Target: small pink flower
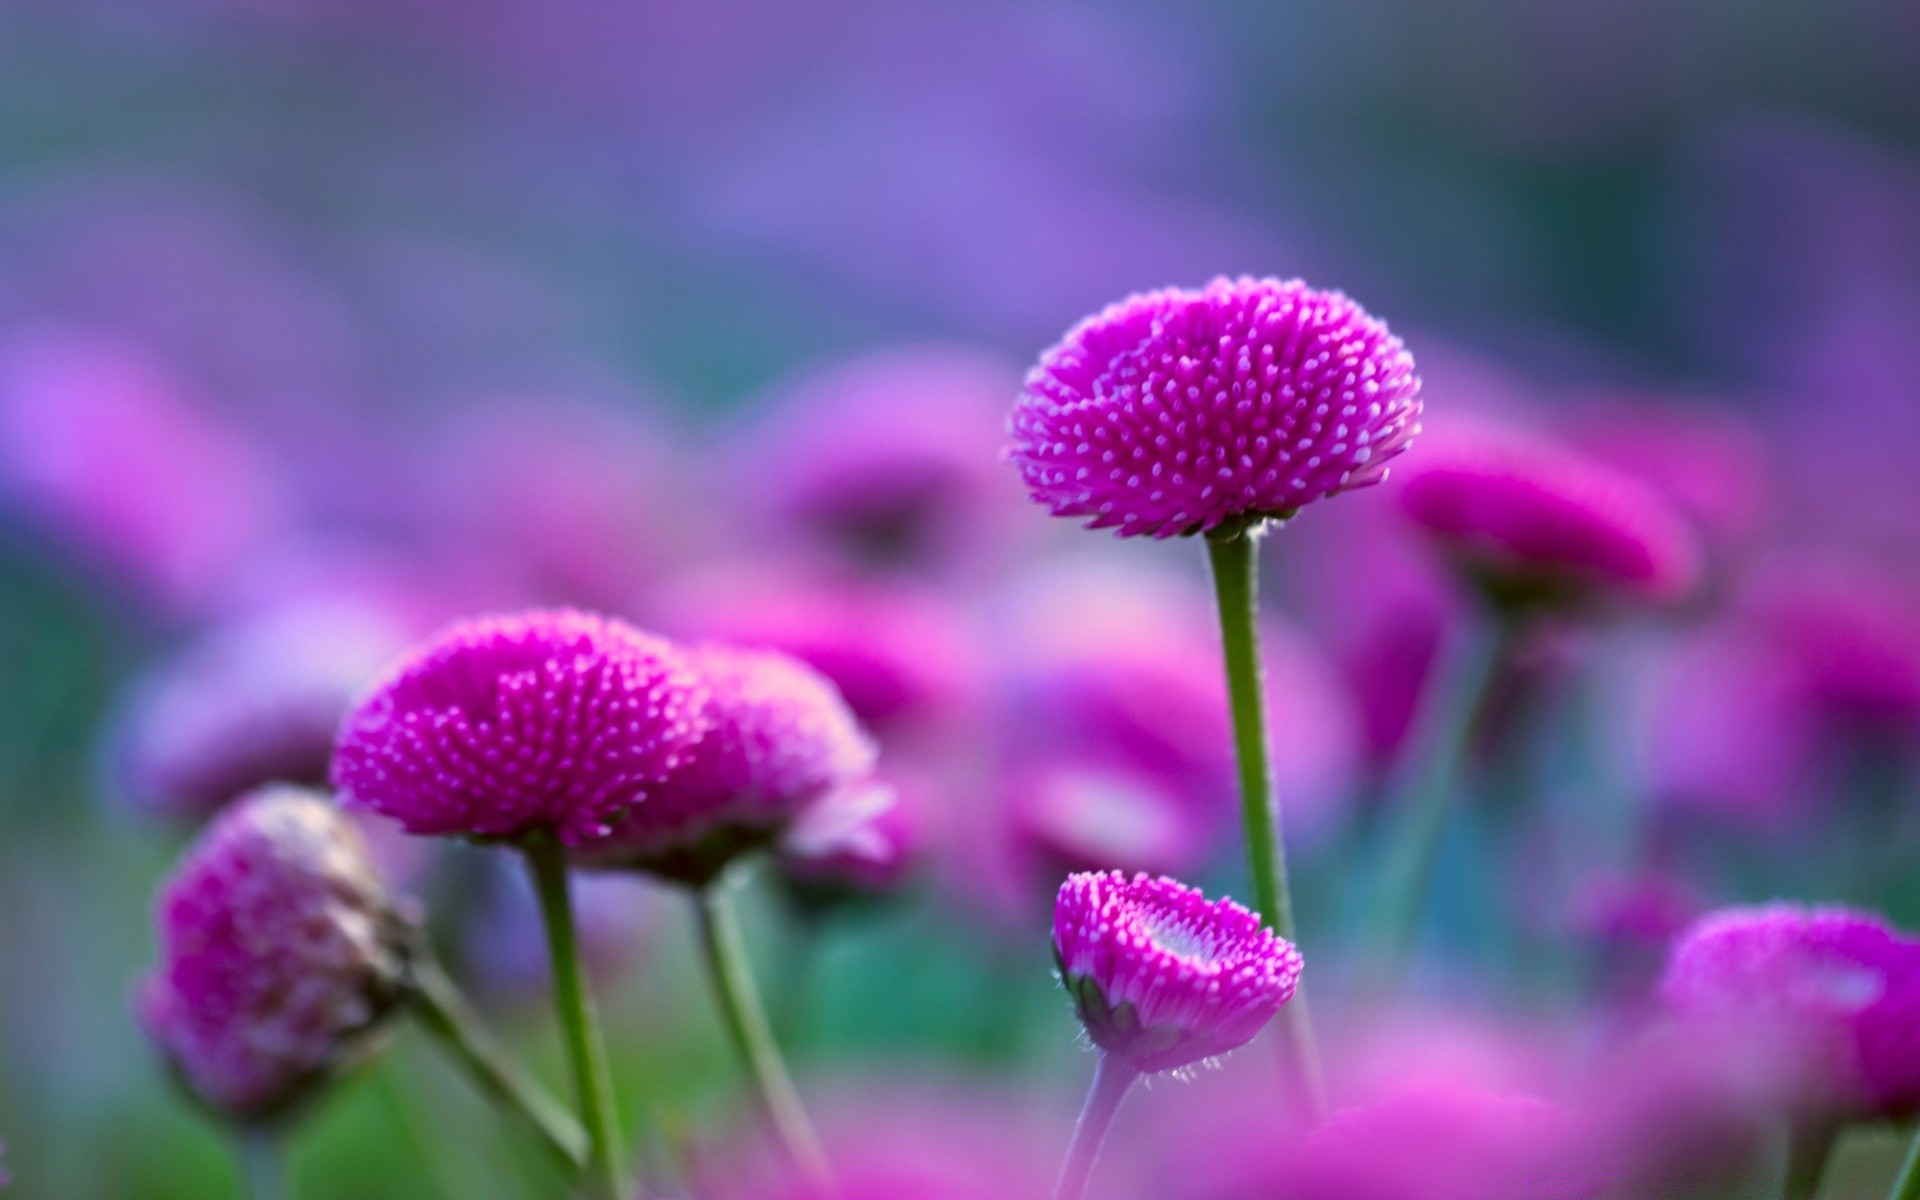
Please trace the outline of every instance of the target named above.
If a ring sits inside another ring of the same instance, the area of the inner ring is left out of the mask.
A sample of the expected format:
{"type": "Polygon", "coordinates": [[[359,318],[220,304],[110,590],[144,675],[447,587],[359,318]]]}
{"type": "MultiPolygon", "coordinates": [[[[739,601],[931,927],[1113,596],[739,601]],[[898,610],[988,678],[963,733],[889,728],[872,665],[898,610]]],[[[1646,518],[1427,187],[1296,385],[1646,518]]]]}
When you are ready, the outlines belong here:
{"type": "Polygon", "coordinates": [[[921,865],[925,836],[912,785],[895,778],[864,780],[835,789],[808,808],[781,839],[776,863],[784,885],[804,903],[831,902],[838,899],[882,896],[899,890],[921,865]]]}
{"type": "Polygon", "coordinates": [[[1010,422],[1012,458],[1033,496],[1058,516],[1084,517],[1091,528],[1116,527],[1119,535],[1169,536],[1207,531],[1237,518],[1281,518],[1322,497],[1379,482],[1419,428],[1419,384],[1410,355],[1386,327],[1341,293],[1316,291],[1297,280],[1217,278],[1201,290],[1170,289],[1134,295],[1079,323],[1032,368],[1010,422]]]}
{"type": "Polygon", "coordinates": [[[112,760],[129,802],[143,813],[190,821],[202,820],[242,793],[271,782],[320,786],[327,782],[335,735],[350,704],[405,642],[398,621],[368,605],[322,602],[295,606],[216,629],[143,676],[131,690],[110,734],[112,760]]]}
{"type": "Polygon", "coordinates": [[[778,652],[707,646],[688,652],[689,663],[706,688],[710,729],[684,762],[618,820],[609,834],[580,846],[582,860],[602,866],[632,866],[703,884],[742,851],[771,842],[806,806],[835,789],[863,779],[874,767],[876,748],[830,682],[807,665],[778,652]]]}
{"type": "Polygon", "coordinates": [[[1192,1200],[1240,1200],[1247,1197],[1285,1196],[1292,1200],[1479,1200],[1560,1193],[1545,1190],[1575,1161],[1573,1120],[1565,1110],[1532,1097],[1492,1093],[1461,1085],[1423,1084],[1401,1088],[1375,1102],[1339,1112],[1297,1142],[1278,1137],[1265,1149],[1255,1146],[1197,1164],[1192,1200]]]}
{"type": "Polygon", "coordinates": [[[709,728],[707,685],[682,650],[618,621],[560,609],[458,623],[415,652],[349,714],[338,737],[332,777],[348,803],[389,815],[412,833],[510,839],[549,831],[570,844],[601,835],[684,764],[709,728]]]}
{"type": "Polygon", "coordinates": [[[897,734],[925,732],[951,737],[951,721],[977,701],[977,655],[973,640],[957,609],[937,592],[901,583],[850,579],[804,569],[729,569],[692,577],[666,592],[659,603],[664,627],[689,639],[780,651],[802,661],[832,681],[860,721],[890,743],[897,734]]]}
{"type": "Polygon", "coordinates": [[[1295,946],[1265,928],[1257,915],[1230,900],[1207,901],[1200,891],[1169,879],[1113,872],[1073,874],[1060,888],[1054,915],[1054,948],[1063,983],[1092,1042],[1144,1074],[1174,1070],[1227,1053],[1254,1038],[1293,994],[1303,962],[1295,946]]]}
{"type": "Polygon", "coordinates": [[[52,327],[26,327],[0,341],[0,502],[18,505],[63,537],[176,608],[197,608],[237,565],[267,542],[284,517],[285,497],[257,447],[222,422],[193,392],[140,346],[93,332],[52,327]]]}
{"type": "Polygon", "coordinates": [[[1404,511],[1488,594],[1504,604],[1557,605],[1608,598],[1670,603],[1685,596],[1697,582],[1701,566],[1692,533],[1676,510],[1652,488],[1599,462],[1547,440],[1509,428],[1462,424],[1430,440],[1419,461],[1407,473],[1399,493],[1404,511]]]}
{"type": "Polygon", "coordinates": [[[209,1103],[238,1119],[262,1119],[301,1099],[315,1082],[352,1058],[400,999],[405,968],[405,926],[345,816],[317,793],[275,786],[238,803],[209,828],[162,890],[156,911],[162,960],[138,996],[144,1027],[194,1089],[209,1103]]]}
{"type": "Polygon", "coordinates": [[[986,354],[959,347],[915,346],[873,353],[807,376],[781,392],[748,432],[738,455],[742,493],[775,527],[854,563],[935,571],[974,568],[1008,541],[1010,517],[1023,511],[1018,489],[993,460],[1002,440],[1004,403],[1018,388],[1018,370],[986,354]]]}
{"type": "Polygon", "coordinates": [[[1778,904],[1710,913],[1681,937],[1673,948],[1661,988],[1662,998],[1681,1020],[1711,1037],[1735,1059],[1765,1052],[1788,1103],[1847,1114],[1907,1114],[1920,1105],[1920,940],[1897,932],[1876,916],[1844,909],[1778,904]]]}
{"type": "Polygon", "coordinates": [[[1070,872],[1113,870],[1168,873],[1194,870],[1203,865],[1219,841],[1224,813],[1219,804],[1204,804],[1151,775],[1094,762],[1062,760],[1031,764],[1002,785],[1019,854],[1035,866],[1049,892],[1070,872]]]}

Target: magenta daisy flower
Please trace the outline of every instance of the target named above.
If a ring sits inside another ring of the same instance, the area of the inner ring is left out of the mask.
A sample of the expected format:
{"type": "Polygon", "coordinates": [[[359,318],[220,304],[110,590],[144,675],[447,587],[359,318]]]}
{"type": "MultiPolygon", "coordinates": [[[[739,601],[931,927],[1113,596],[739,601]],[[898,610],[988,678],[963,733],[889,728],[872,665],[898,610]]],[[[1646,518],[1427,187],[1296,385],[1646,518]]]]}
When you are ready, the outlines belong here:
{"type": "Polygon", "coordinates": [[[1556,443],[1515,430],[1473,425],[1433,438],[1405,479],[1399,494],[1405,513],[1486,593],[1504,606],[1563,605],[1604,599],[1667,603],[1683,598],[1699,580],[1701,565],[1693,534],[1678,510],[1651,487],[1602,463],[1556,443]]]}
{"type": "Polygon", "coordinates": [[[1292,996],[1303,964],[1298,949],[1263,926],[1258,915],[1227,899],[1207,901],[1201,892],[1170,879],[1114,872],[1073,874],[1059,889],[1054,918],[1054,946],[1062,980],[1093,1043],[1143,1074],[1173,1070],[1229,1052],[1252,1039],[1292,996]]]}
{"type": "Polygon", "coordinates": [[[156,911],[162,961],[142,987],[137,1004],[146,1029],[191,1087],[212,1106],[241,1120],[267,1118],[307,1095],[312,1086],[357,1056],[403,996],[407,929],[345,816],[318,793],[275,786],[240,801],[210,827],[162,889],[156,911]]]}
{"type": "Polygon", "coordinates": [[[875,764],[876,748],[832,684],[812,668],[779,652],[707,646],[689,652],[688,659],[708,689],[710,731],[680,767],[627,812],[608,835],[580,847],[582,859],[592,864],[633,866],[701,885],[742,852],[773,840],[807,805],[834,789],[865,777],[875,764]]]}
{"type": "Polygon", "coordinates": [[[337,740],[332,776],[347,803],[384,813],[413,833],[515,839],[548,831],[570,844],[601,835],[684,764],[709,727],[707,683],[682,650],[616,620],[563,609],[468,621],[454,626],[412,655],[348,715],[337,740]]]}
{"type": "Polygon", "coordinates": [[[1419,428],[1419,385],[1412,358],[1386,326],[1340,292],[1316,291],[1298,280],[1217,278],[1202,289],[1170,289],[1134,295],[1079,323],[1032,368],[1010,421],[1011,457],[1035,499],[1060,516],[1086,518],[1089,526],[1158,537],[1204,532],[1241,519],[1283,518],[1322,496],[1379,482],[1419,428]]]}

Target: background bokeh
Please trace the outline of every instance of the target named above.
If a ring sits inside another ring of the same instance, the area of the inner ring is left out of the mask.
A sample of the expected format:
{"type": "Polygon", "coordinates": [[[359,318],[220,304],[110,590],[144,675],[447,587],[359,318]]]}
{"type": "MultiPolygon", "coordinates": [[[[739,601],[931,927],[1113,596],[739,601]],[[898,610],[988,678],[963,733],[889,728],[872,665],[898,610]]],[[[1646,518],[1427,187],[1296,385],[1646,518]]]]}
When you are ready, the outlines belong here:
{"type": "MultiPolygon", "coordinates": [[[[1869,632],[1813,652],[1831,666],[1878,636],[1920,646],[1912,570],[1920,518],[1920,8],[1905,0],[1373,0],[724,4],[672,0],[16,0],[0,5],[0,1133],[20,1197],[204,1200],[233,1186],[219,1134],[172,1097],[126,1005],[151,946],[149,896],[192,824],[141,802],[126,743],[157,674],[250,635],[254,663],[308,655],[323,724],[402,639],[462,611],[579,602],[678,629],[881,648],[837,676],[928,801],[936,859],[1002,862],[1001,823],[1053,854],[1081,796],[1148,814],[1098,830],[1147,840],[1192,874],[1237,887],[1206,829],[1154,832],[1156,770],[1103,743],[1069,755],[1043,750],[1184,718],[1123,703],[1190,664],[1177,646],[1088,684],[1075,654],[1149,645],[1204,609],[1192,546],[1126,547],[1052,527],[993,456],[1020,369],[1075,319],[1132,290],[1250,271],[1340,286],[1392,321],[1422,365],[1432,426],[1470,408],[1604,443],[1618,413],[1681,413],[1703,424],[1701,452],[1665,435],[1651,473],[1704,490],[1705,522],[1726,518],[1724,594],[1829,570],[1869,632]],[[808,538],[835,518],[833,486],[881,471],[859,451],[926,431],[979,468],[941,478],[963,517],[912,571],[859,575],[808,538]],[[1035,731],[1005,713],[1084,685],[1100,728],[1035,731]],[[342,605],[387,623],[350,646],[331,642],[342,605]]],[[[787,960],[786,911],[762,896],[763,965],[803,1067],[828,1088],[869,1073],[939,1072],[984,1089],[1058,1077],[986,1107],[1028,1105],[1060,1129],[1082,1066],[1047,973],[1043,913],[1025,879],[938,864],[918,901],[835,929],[812,964],[787,960]]],[[[1650,769],[1676,759],[1694,822],[1733,825],[1687,882],[1715,899],[1870,899],[1911,923],[1912,890],[1849,891],[1897,838],[1795,824],[1831,797],[1781,764],[1772,712],[1730,711],[1723,667],[1752,631],[1711,616],[1688,628],[1619,633],[1607,663],[1706,665],[1674,681],[1600,672],[1623,711],[1715,713],[1700,741],[1648,749],[1662,720],[1624,721],[1623,749],[1541,748],[1558,789],[1647,793],[1650,769]]],[[[1396,737],[1387,647],[1356,624],[1395,576],[1346,566],[1387,501],[1360,493],[1300,520],[1299,554],[1272,553],[1277,654],[1296,654],[1280,737],[1307,828],[1307,891],[1337,913],[1358,798],[1396,737]]],[[[298,1166],[311,1197],[553,1195],[552,1184],[423,1047],[404,1037],[392,1060],[328,1101],[299,1143],[298,1166]]],[[[729,1071],[671,901],[633,894],[606,903],[610,1009],[628,1111],[695,1143],[734,1111],[729,1071]]],[[[502,910],[468,954],[495,1015],[553,1068],[527,909],[479,855],[434,868],[502,910]]],[[[1898,707],[1913,682],[1873,644],[1869,700],[1898,707]]],[[[1440,918],[1473,929],[1472,872],[1453,873],[1440,918]]],[[[1475,996],[1473,938],[1437,988],[1475,996]]]]}

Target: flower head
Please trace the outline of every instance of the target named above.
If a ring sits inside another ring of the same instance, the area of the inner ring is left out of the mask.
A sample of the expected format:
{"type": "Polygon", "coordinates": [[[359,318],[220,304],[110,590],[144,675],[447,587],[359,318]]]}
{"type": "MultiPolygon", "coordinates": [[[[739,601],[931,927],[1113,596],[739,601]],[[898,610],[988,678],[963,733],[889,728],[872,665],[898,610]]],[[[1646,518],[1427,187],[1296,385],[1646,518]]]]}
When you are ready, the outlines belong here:
{"type": "Polygon", "coordinates": [[[238,1119],[264,1118],[299,1100],[318,1081],[353,1058],[399,1000],[404,976],[406,928],[347,820],[321,795],[300,789],[274,786],[239,802],[210,827],[162,889],[156,910],[162,959],[138,996],[143,1024],[189,1085],[210,1104],[238,1119]]]}
{"type": "Polygon", "coordinates": [[[1713,1036],[1734,1055],[1752,1055],[1756,1046],[1767,1046],[1769,1061],[1785,1065],[1782,1083],[1799,1102],[1855,1113],[1904,1114],[1920,1105],[1920,940],[1897,932],[1876,916],[1838,908],[1812,909],[1779,903],[1763,907],[1726,909],[1706,916],[1678,940],[1670,956],[1660,993],[1679,1018],[1713,1036]]]}
{"type": "Polygon", "coordinates": [[[920,865],[925,834],[911,790],[896,779],[869,779],[837,788],[805,810],[780,841],[776,864],[789,894],[804,905],[815,906],[843,900],[876,897],[898,891],[920,865]]]}
{"type": "Polygon", "coordinates": [[[1017,369],[985,354],[959,347],[913,346],[870,354],[807,377],[785,389],[745,437],[738,458],[746,495],[771,523],[827,551],[861,564],[924,569],[967,569],[1007,542],[1009,518],[1023,511],[1017,488],[993,462],[1001,438],[1004,401],[1017,388],[1017,369]]]}
{"type": "Polygon", "coordinates": [[[1295,946],[1265,928],[1257,915],[1230,900],[1207,901],[1200,891],[1170,879],[1111,872],[1074,874],[1060,887],[1054,917],[1054,946],[1063,982],[1093,1043],[1145,1073],[1173,1070],[1228,1052],[1253,1038],[1293,994],[1303,962],[1295,946]]]}
{"type": "Polygon", "coordinates": [[[515,838],[546,831],[571,844],[607,833],[613,823],[683,765],[708,728],[706,683],[682,650],[612,619],[560,609],[457,623],[406,660],[349,714],[338,736],[332,776],[348,803],[385,813],[413,833],[515,838]]]}
{"type": "Polygon", "coordinates": [[[1678,511],[1652,488],[1597,461],[1549,441],[1502,427],[1460,427],[1430,441],[1419,463],[1408,471],[1399,495],[1405,512],[1489,595],[1505,605],[1565,604],[1603,598],[1672,601],[1683,597],[1697,582],[1701,566],[1692,533],[1678,511]]]}
{"type": "Polygon", "coordinates": [[[219,629],[144,676],[130,692],[112,731],[110,752],[118,779],[130,804],[144,813],[194,821],[202,820],[240,794],[271,782],[321,786],[326,783],[336,730],[350,704],[403,642],[397,622],[365,605],[322,603],[296,606],[219,629]]]}
{"type": "Polygon", "coordinates": [[[782,653],[709,645],[689,652],[689,661],[708,689],[710,731],[680,766],[617,823],[610,834],[580,847],[586,861],[606,865],[633,865],[700,884],[744,850],[770,842],[808,805],[835,788],[857,781],[872,770],[877,750],[832,684],[814,669],[782,653]]]}
{"type": "Polygon", "coordinates": [[[1088,518],[1089,528],[1115,527],[1121,535],[1169,536],[1207,531],[1232,520],[1283,517],[1326,495],[1379,482],[1419,428],[1419,385],[1411,356],[1387,328],[1340,292],[1315,291],[1299,280],[1217,278],[1201,290],[1170,289],[1134,295],[1079,323],[1032,368],[1010,422],[1011,456],[1034,498],[1060,516],[1088,518]]]}

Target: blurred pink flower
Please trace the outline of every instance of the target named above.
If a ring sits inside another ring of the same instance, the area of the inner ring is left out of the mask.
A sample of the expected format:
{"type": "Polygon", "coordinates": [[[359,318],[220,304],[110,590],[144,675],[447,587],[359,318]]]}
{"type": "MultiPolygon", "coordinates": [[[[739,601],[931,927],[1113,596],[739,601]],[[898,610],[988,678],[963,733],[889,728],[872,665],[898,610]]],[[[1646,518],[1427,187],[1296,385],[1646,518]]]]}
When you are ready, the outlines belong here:
{"type": "Polygon", "coordinates": [[[237,1119],[268,1118],[303,1097],[311,1086],[359,1052],[400,998],[405,967],[405,926],[349,824],[323,796],[298,789],[275,787],[259,791],[224,814],[195,845],[162,890],[156,912],[162,961],[142,987],[138,1004],[143,1025],[187,1081],[207,1102],[237,1119]]]}
{"type": "Polygon", "coordinates": [[[1087,1034],[1096,1046],[1143,1074],[1173,1071],[1225,1054],[1255,1037],[1293,995],[1303,963],[1298,949],[1263,926],[1259,916],[1226,898],[1214,901],[1172,879],[1112,872],[1073,874],[1060,887],[1053,920],[1053,943],[1061,978],[1087,1034]]]}
{"type": "Polygon", "coordinates": [[[925,802],[912,782],[892,773],[837,788],[805,810],[779,843],[776,864],[782,883],[802,904],[821,905],[844,899],[863,899],[891,894],[902,888],[921,865],[926,835],[921,807],[925,802]]]}
{"type": "Polygon", "coordinates": [[[1063,760],[1026,765],[1001,785],[1013,844],[1008,849],[1048,892],[1070,873],[1113,869],[1164,874],[1191,872],[1204,865],[1218,846],[1226,814],[1219,803],[1205,804],[1152,776],[1121,768],[1063,760]]]}
{"type": "Polygon", "coordinates": [[[1575,1165],[1574,1122],[1564,1109],[1528,1096],[1495,1093],[1460,1084],[1424,1083],[1406,1086],[1368,1104],[1340,1111],[1317,1129],[1297,1139],[1277,1137],[1265,1145],[1244,1146],[1240,1153],[1196,1160],[1184,1200],[1265,1200],[1283,1195],[1291,1200],[1473,1200],[1558,1194],[1543,1189],[1575,1165]]]}
{"type": "Polygon", "coordinates": [[[904,582],[848,578],[804,568],[761,565],[749,568],[723,568],[688,576],[661,590],[653,598],[660,625],[686,638],[782,651],[806,663],[833,682],[858,718],[890,747],[895,737],[924,735],[939,725],[946,739],[952,736],[951,720],[971,712],[979,700],[979,651],[959,611],[937,592],[904,582]]]}
{"type": "Polygon", "coordinates": [[[707,732],[672,771],[615,821],[609,834],[578,845],[575,858],[588,865],[639,869],[699,886],[706,885],[742,852],[770,844],[812,803],[836,789],[863,781],[873,770],[877,749],[830,681],[805,664],[777,651],[739,649],[715,644],[689,649],[684,658],[705,689],[707,732]]]}
{"type": "Polygon", "coordinates": [[[1703,542],[1721,562],[1752,547],[1769,512],[1771,462],[1760,427],[1729,409],[1681,402],[1610,398],[1590,405],[1567,422],[1564,431],[1570,442],[1589,455],[1639,479],[1661,492],[1693,522],[1703,542]]]}
{"type": "Polygon", "coordinates": [[[1011,421],[1011,457],[1035,499],[1059,516],[1087,518],[1088,528],[1114,527],[1121,536],[1192,534],[1241,518],[1284,517],[1320,497],[1378,482],[1419,428],[1419,384],[1410,355],[1382,324],[1341,293],[1313,291],[1300,281],[1217,278],[1201,290],[1171,289],[1131,296],[1078,324],[1032,368],[1011,421]]]}
{"type": "Polygon", "coordinates": [[[436,435],[420,484],[429,540],[445,551],[456,548],[494,566],[514,590],[517,603],[576,604],[619,610],[668,571],[701,524],[700,507],[677,481],[678,459],[667,434],[620,408],[560,398],[530,398],[457,409],[447,428],[436,435]]]}
{"type": "Polygon", "coordinates": [[[1751,604],[1761,632],[1785,659],[1800,697],[1835,731],[1888,734],[1903,741],[1920,728],[1920,585],[1896,572],[1872,563],[1829,557],[1804,557],[1775,564],[1754,583],[1751,604]]]}
{"type": "Polygon", "coordinates": [[[349,706],[406,644],[406,630],[392,615],[370,605],[322,601],[258,615],[209,632],[134,682],[109,733],[109,751],[120,787],[131,806],[147,814],[191,822],[206,818],[237,795],[270,782],[323,786],[327,781],[335,734],[349,706]]]}
{"type": "Polygon", "coordinates": [[[956,346],[926,345],[874,352],[807,375],[783,387],[752,419],[734,453],[738,495],[773,528],[853,563],[954,574],[1004,556],[1023,511],[1018,488],[996,461],[1003,439],[1004,407],[1020,386],[1016,368],[984,353],[956,346]]]}
{"type": "MultiPolygon", "coordinates": [[[[1058,764],[1062,759],[1118,777],[1136,772],[1142,792],[1159,792],[1186,806],[1190,831],[1202,843],[1232,818],[1235,781],[1230,719],[1211,602],[1197,580],[1122,563],[1090,561],[1033,571],[1015,581],[994,611],[1004,668],[1002,725],[1015,763],[1058,764]]],[[[1332,665],[1301,632],[1272,618],[1263,622],[1262,634],[1275,778],[1291,834],[1310,834],[1325,826],[1354,787],[1359,735],[1352,700],[1332,665]]]]}
{"type": "MultiPolygon", "coordinates": [[[[843,1090],[814,1105],[836,1178],[838,1200],[1042,1200],[1049,1195],[1056,1148],[1048,1139],[1052,1123],[1033,1120],[1016,1096],[969,1088],[890,1085],[843,1090]]],[[[724,1157],[729,1171],[708,1171],[700,1193],[721,1200],[829,1200],[792,1175],[785,1162],[772,1155],[741,1155],[737,1146],[724,1157]]]]}
{"type": "Polygon", "coordinates": [[[138,346],[105,334],[50,326],[29,326],[12,329],[0,343],[0,497],[175,608],[200,607],[215,593],[225,577],[277,532],[287,506],[271,468],[237,430],[227,426],[160,363],[138,346]]]}
{"type": "Polygon", "coordinates": [[[511,839],[547,831],[572,844],[607,834],[613,823],[681,767],[709,729],[707,684],[680,648],[619,622],[567,609],[472,620],[451,627],[413,652],[349,714],[338,735],[332,777],[347,804],[391,816],[411,833],[511,839]]]}
{"type": "Polygon", "coordinates": [[[1662,997],[1678,1019],[1735,1063],[1755,1058],[1763,1046],[1778,1104],[1824,1116],[1906,1115],[1920,1104],[1920,940],[1892,929],[1877,915],[1840,908],[1808,908],[1782,903],[1758,907],[1722,909],[1699,920],[1673,947],[1661,988],[1662,997]]]}
{"type": "Polygon", "coordinates": [[[1677,510],[1648,485],[1552,441],[1510,427],[1456,421],[1426,443],[1396,491],[1404,512],[1485,592],[1503,604],[1566,604],[1607,600],[1674,601],[1686,595],[1697,582],[1700,566],[1694,537],[1677,510]]]}

